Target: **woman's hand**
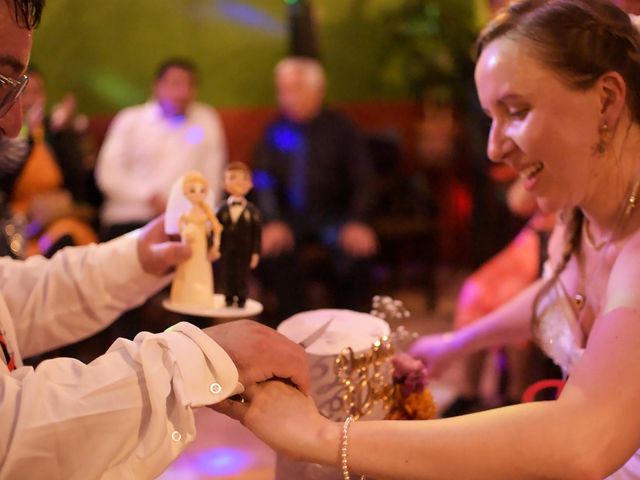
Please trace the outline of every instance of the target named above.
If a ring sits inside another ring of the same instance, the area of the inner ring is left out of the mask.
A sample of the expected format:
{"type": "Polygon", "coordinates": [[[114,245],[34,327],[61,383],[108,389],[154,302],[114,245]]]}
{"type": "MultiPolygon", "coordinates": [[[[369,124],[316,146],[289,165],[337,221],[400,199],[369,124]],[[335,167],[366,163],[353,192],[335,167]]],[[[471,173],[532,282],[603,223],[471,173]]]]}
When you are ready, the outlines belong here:
{"type": "Polygon", "coordinates": [[[247,403],[228,400],[212,406],[214,410],[221,412],[239,421],[275,450],[297,459],[321,463],[337,463],[340,438],[340,425],[333,422],[320,415],[312,399],[295,388],[280,381],[269,381],[247,389],[243,395],[247,403]]]}
{"type": "Polygon", "coordinates": [[[457,344],[454,333],[447,332],[443,334],[427,335],[421,337],[415,342],[411,346],[408,351],[409,354],[423,362],[428,369],[429,376],[435,378],[439,377],[453,362],[459,358],[460,354],[457,344]]]}

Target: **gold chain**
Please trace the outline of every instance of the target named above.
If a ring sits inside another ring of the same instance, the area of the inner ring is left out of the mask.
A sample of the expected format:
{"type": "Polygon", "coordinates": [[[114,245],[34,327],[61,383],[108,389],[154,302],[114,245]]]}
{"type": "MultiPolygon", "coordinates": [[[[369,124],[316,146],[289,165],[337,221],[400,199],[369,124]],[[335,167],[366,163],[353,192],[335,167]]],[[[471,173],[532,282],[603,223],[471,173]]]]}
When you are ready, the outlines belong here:
{"type": "Polygon", "coordinates": [[[585,215],[583,225],[584,236],[588,243],[590,247],[596,251],[601,250],[604,246],[608,244],[611,238],[606,238],[596,242],[590,230],[590,224],[588,219],[585,215]]]}
{"type": "MultiPolygon", "coordinates": [[[[618,228],[622,229],[627,220],[638,204],[638,196],[640,192],[640,180],[637,180],[633,185],[630,193],[626,201],[618,224],[618,228]]],[[[595,241],[590,231],[588,218],[585,215],[583,225],[584,237],[589,245],[596,251],[599,251],[606,246],[610,245],[616,232],[614,232],[607,238],[598,242],[595,241]]],[[[583,309],[587,301],[586,292],[577,292],[574,296],[574,303],[579,311],[583,309]]],[[[600,259],[594,271],[595,274],[599,269],[602,262],[603,254],[600,254],[600,259]]]]}

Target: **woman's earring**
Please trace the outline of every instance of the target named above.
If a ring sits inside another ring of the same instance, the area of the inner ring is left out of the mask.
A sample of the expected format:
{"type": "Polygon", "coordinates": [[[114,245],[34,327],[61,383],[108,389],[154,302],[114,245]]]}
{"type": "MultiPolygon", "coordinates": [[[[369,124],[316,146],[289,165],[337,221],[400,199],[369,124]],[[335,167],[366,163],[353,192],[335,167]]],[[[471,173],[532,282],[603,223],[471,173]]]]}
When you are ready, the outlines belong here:
{"type": "Polygon", "coordinates": [[[604,154],[608,145],[609,139],[609,134],[608,125],[605,121],[599,129],[599,140],[597,146],[597,151],[600,155],[604,154]]]}

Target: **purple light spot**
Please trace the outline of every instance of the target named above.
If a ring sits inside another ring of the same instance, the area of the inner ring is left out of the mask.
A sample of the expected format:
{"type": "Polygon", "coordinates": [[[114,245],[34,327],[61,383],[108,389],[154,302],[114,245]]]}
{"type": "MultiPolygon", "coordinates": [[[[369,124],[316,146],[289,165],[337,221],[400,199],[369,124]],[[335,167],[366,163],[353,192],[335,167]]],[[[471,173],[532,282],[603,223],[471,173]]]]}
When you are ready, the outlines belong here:
{"type": "Polygon", "coordinates": [[[204,138],[205,134],[203,128],[199,126],[192,126],[186,131],[185,138],[188,143],[193,144],[198,144],[202,142],[204,138]]]}
{"type": "Polygon", "coordinates": [[[291,153],[302,148],[303,140],[302,132],[293,126],[286,124],[281,124],[269,131],[269,139],[276,148],[278,150],[285,153],[291,153]]]}
{"type": "Polygon", "coordinates": [[[193,461],[195,468],[202,474],[215,477],[222,476],[237,475],[247,470],[253,462],[253,456],[248,452],[233,448],[222,447],[203,451],[194,456],[193,461]]]}
{"type": "Polygon", "coordinates": [[[263,170],[255,170],[253,173],[253,182],[255,190],[270,190],[274,188],[276,184],[276,180],[274,176],[268,172],[263,170]]]}
{"type": "Polygon", "coordinates": [[[216,4],[217,9],[220,14],[230,20],[253,28],[276,34],[282,34],[284,31],[284,25],[262,10],[242,2],[232,1],[218,0],[216,4]]]}

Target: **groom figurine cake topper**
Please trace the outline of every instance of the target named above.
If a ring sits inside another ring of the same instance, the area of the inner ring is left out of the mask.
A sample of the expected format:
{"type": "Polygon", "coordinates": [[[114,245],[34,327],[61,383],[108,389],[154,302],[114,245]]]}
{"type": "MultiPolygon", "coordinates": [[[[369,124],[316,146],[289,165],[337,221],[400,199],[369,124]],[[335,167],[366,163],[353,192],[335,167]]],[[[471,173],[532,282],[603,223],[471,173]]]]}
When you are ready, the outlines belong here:
{"type": "Polygon", "coordinates": [[[254,205],[246,200],[246,196],[253,186],[251,172],[246,164],[239,162],[232,162],[226,167],[224,175],[224,187],[229,196],[226,202],[221,205],[217,212],[217,217],[223,228],[221,238],[220,250],[221,254],[220,263],[220,285],[227,306],[235,305],[240,308],[244,308],[247,297],[247,282],[250,270],[257,267],[260,257],[262,220],[260,213],[254,205]]]}

